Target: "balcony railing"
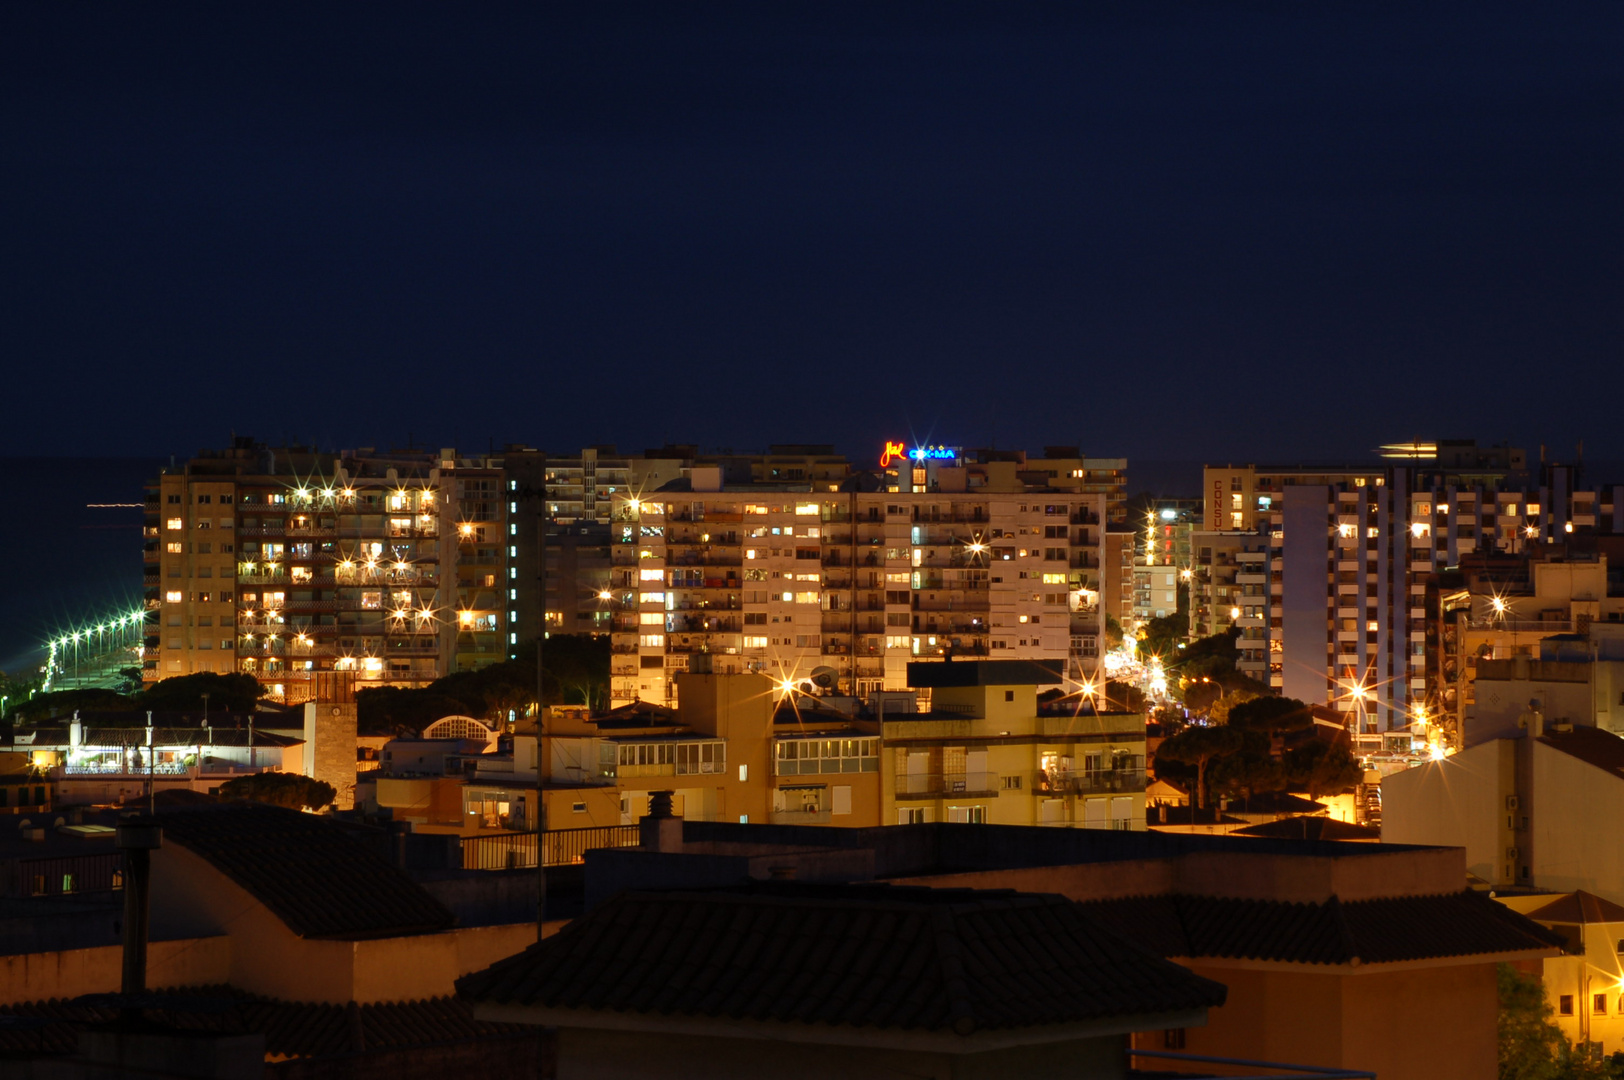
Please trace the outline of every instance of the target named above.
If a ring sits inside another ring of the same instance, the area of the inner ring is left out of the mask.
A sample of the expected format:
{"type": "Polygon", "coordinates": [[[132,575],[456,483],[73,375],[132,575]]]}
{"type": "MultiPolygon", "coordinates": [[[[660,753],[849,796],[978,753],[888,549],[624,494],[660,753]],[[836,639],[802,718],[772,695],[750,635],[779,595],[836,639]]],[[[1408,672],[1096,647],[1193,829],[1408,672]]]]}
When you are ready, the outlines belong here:
{"type": "Polygon", "coordinates": [[[896,793],[898,797],[911,797],[953,795],[995,792],[999,789],[1000,779],[999,774],[987,772],[963,773],[911,773],[897,776],[896,793]]]}
{"type": "MultiPolygon", "coordinates": [[[[462,869],[489,870],[532,868],[536,867],[537,832],[529,831],[466,837],[461,839],[462,869]]],[[[556,866],[582,862],[587,850],[637,846],[641,842],[638,825],[614,825],[562,830],[548,830],[544,835],[545,866],[556,866]]]]}
{"type": "Polygon", "coordinates": [[[827,810],[775,810],[770,813],[770,823],[776,825],[827,825],[831,823],[831,812],[827,810]]]}
{"type": "Polygon", "coordinates": [[[1041,792],[1054,793],[1138,792],[1144,790],[1146,785],[1145,769],[1101,769],[1067,773],[1054,772],[1037,774],[1034,789],[1041,792]]]}

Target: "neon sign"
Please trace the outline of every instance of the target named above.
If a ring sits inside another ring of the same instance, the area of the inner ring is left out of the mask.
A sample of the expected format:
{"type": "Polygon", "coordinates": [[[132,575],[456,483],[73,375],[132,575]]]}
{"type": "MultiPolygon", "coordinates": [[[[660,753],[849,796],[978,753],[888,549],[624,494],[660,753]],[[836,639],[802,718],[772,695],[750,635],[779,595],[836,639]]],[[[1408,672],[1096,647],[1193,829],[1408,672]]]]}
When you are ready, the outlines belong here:
{"type": "Polygon", "coordinates": [[[923,446],[907,449],[902,441],[885,441],[880,461],[880,468],[886,468],[896,460],[905,458],[920,463],[930,460],[953,462],[957,460],[957,449],[943,445],[931,446],[923,446]]]}

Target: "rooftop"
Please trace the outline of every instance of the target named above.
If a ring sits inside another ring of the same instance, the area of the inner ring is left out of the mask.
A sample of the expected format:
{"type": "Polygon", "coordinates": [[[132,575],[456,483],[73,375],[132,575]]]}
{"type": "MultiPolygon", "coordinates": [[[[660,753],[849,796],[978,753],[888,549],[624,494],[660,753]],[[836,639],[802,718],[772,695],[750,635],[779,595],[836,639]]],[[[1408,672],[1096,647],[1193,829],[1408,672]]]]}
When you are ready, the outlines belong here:
{"type": "Polygon", "coordinates": [[[1223,1004],[1226,989],[1119,939],[1062,897],[1010,891],[774,883],[729,890],[622,894],[538,945],[459,981],[459,995],[478,1003],[687,1016],[714,1020],[761,1021],[952,1033],[1035,1027],[1112,1017],[1202,1009],[1223,1004]]]}
{"type": "Polygon", "coordinates": [[[1474,891],[1464,890],[1458,893],[1429,896],[1401,896],[1342,903],[1335,895],[1321,903],[1295,903],[1183,895],[1139,896],[1086,902],[1083,906],[1091,918],[1167,957],[1216,957],[1316,964],[1371,964],[1457,956],[1551,950],[1564,944],[1561,937],[1474,891]]]}
{"type": "Polygon", "coordinates": [[[1540,922],[1589,924],[1594,923],[1624,923],[1624,907],[1593,894],[1580,890],[1526,913],[1528,918],[1540,922]]]}
{"type": "Polygon", "coordinates": [[[1018,660],[996,660],[974,661],[955,660],[947,662],[910,662],[907,666],[907,682],[910,687],[927,688],[1039,685],[1059,684],[1063,681],[1060,661],[1018,660]]]}
{"type": "Polygon", "coordinates": [[[296,934],[302,937],[352,940],[399,936],[448,929],[454,916],[422,888],[337,823],[324,817],[257,803],[228,803],[160,811],[154,819],[163,827],[165,843],[175,843],[199,855],[273,911],[296,934]]]}
{"type": "Polygon", "coordinates": [[[1567,731],[1558,731],[1547,728],[1539,739],[1541,743],[1618,776],[1624,776],[1624,739],[1605,730],[1590,725],[1576,725],[1567,731]]]}
{"type": "MultiPolygon", "coordinates": [[[[453,1041],[521,1036],[534,1039],[534,1028],[476,1020],[468,1003],[448,997],[397,1003],[350,1006],[273,1001],[220,986],[146,994],[150,1018],[182,1030],[264,1033],[266,1053],[281,1058],[303,1058],[350,1054],[364,1049],[403,1048],[438,1045],[453,1041]]],[[[38,1002],[0,1007],[0,1054],[70,1054],[76,1050],[75,1025],[110,1023],[120,1015],[109,995],[92,995],[71,1001],[38,1002]]]]}

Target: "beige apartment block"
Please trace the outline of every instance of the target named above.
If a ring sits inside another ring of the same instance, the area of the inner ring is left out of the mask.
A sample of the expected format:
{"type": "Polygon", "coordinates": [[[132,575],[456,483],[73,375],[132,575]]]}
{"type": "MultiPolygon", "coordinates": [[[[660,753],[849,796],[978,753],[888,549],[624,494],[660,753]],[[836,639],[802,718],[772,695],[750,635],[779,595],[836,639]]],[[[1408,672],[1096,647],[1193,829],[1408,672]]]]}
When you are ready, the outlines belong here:
{"type": "Polygon", "coordinates": [[[511,574],[501,468],[490,462],[460,457],[454,452],[320,454],[299,449],[275,449],[240,440],[237,445],[164,470],[148,490],[147,604],[159,614],[143,662],[146,682],[196,672],[255,674],[275,700],[296,703],[312,699],[321,672],[351,672],[358,685],[423,685],[448,672],[476,668],[506,657],[505,603],[511,574]]]}
{"type": "Polygon", "coordinates": [[[757,671],[788,683],[820,678],[847,694],[907,688],[906,663],[930,658],[1056,659],[1074,681],[1092,676],[1102,651],[1104,615],[1101,606],[1105,495],[1059,490],[993,492],[968,488],[963,470],[939,469],[937,490],[890,492],[731,489],[695,470],[694,488],[713,483],[717,489],[662,493],[618,504],[612,525],[613,701],[673,702],[675,677],[695,654],[709,653],[715,672],[757,671]]]}

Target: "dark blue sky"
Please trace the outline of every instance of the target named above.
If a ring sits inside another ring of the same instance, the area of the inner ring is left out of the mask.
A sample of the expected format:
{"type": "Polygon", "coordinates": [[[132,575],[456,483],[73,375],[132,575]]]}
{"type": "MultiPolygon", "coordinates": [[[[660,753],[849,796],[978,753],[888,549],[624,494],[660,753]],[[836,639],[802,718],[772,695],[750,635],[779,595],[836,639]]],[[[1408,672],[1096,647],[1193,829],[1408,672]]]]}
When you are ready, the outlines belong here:
{"type": "Polygon", "coordinates": [[[1624,458],[1617,415],[1624,306],[1624,3],[1176,3],[961,5],[376,5],[7,3],[0,13],[0,342],[11,399],[0,454],[185,454],[238,432],[339,446],[420,442],[653,445],[666,438],[742,448],[772,441],[832,441],[855,453],[904,431],[960,444],[1080,443],[1093,452],[1155,458],[1303,458],[1363,451],[1386,439],[1464,434],[1624,458]]]}

